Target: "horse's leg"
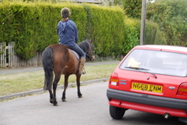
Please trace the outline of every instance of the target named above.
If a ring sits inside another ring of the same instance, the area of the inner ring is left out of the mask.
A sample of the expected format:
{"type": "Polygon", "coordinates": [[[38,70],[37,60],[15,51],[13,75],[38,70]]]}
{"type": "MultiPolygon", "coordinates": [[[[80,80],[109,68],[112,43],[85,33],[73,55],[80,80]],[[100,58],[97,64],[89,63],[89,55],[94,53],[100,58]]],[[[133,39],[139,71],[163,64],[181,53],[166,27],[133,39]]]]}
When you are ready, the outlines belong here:
{"type": "Polygon", "coordinates": [[[53,95],[52,90],[49,90],[50,98],[50,103],[53,103],[53,95]]]}
{"type": "Polygon", "coordinates": [[[83,97],[82,96],[82,95],[80,91],[80,80],[81,76],[78,72],[76,75],[77,87],[77,93],[79,98],[83,97]]]}
{"type": "Polygon", "coordinates": [[[69,75],[66,75],[65,73],[64,78],[64,90],[62,94],[62,101],[66,101],[66,90],[68,85],[68,81],[69,75]]]}
{"type": "Polygon", "coordinates": [[[60,79],[61,74],[55,74],[55,78],[53,84],[53,105],[56,106],[57,106],[56,94],[56,90],[58,83],[60,79]]]}

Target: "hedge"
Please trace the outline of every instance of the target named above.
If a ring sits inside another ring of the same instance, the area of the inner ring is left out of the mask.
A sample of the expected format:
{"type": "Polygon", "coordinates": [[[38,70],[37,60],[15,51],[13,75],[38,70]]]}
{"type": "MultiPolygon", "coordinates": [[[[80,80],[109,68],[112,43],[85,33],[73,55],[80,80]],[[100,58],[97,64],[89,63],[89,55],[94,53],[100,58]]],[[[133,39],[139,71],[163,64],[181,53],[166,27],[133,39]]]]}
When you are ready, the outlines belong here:
{"type": "Polygon", "coordinates": [[[95,44],[95,54],[101,56],[117,55],[122,53],[122,44],[124,40],[124,15],[123,11],[119,8],[113,7],[114,8],[104,7],[96,7],[92,5],[93,6],[89,6],[92,8],[91,11],[91,16],[92,14],[91,21],[91,38],[94,40],[95,44]]]}
{"type": "Polygon", "coordinates": [[[166,45],[167,44],[163,37],[162,36],[160,31],[159,28],[158,24],[151,21],[146,21],[146,30],[144,31],[146,31],[145,35],[146,33],[145,38],[145,44],[155,44],[166,45]]]}
{"type": "MultiPolygon", "coordinates": [[[[125,28],[126,26],[125,30],[126,30],[125,36],[126,36],[125,40],[131,40],[127,43],[128,42],[125,42],[129,48],[126,50],[128,50],[136,45],[138,45],[140,42],[140,33],[141,21],[136,19],[134,19],[126,18],[125,21],[125,28]]],[[[163,37],[162,38],[161,30],[160,32],[158,24],[151,21],[146,21],[145,24],[145,33],[144,44],[153,44],[166,45],[166,43],[163,37]]]]}
{"type": "Polygon", "coordinates": [[[40,2],[36,3],[32,2],[29,3],[25,2],[6,2],[4,3],[0,3],[0,42],[15,42],[16,46],[15,50],[17,55],[24,60],[28,60],[35,56],[36,52],[42,52],[47,46],[51,44],[58,43],[58,37],[56,28],[59,21],[61,20],[60,11],[63,7],[68,7],[71,11],[71,19],[76,23],[79,33],[79,42],[80,42],[86,39],[92,39],[95,48],[94,50],[96,55],[104,57],[109,56],[113,56],[124,55],[134,46],[139,44],[139,27],[137,22],[132,19],[125,19],[124,12],[120,7],[107,7],[89,4],[83,4],[61,3],[44,3],[40,2]]]}
{"type": "Polygon", "coordinates": [[[49,45],[54,43],[58,43],[58,38],[56,29],[58,21],[61,21],[60,12],[61,8],[66,7],[70,8],[72,14],[71,18],[77,25],[79,32],[79,42],[80,42],[87,38],[91,38],[95,47],[95,54],[99,54],[103,56],[107,56],[112,53],[117,54],[121,53],[121,43],[124,39],[124,32],[123,27],[124,29],[123,18],[123,11],[118,7],[104,7],[92,5],[82,4],[77,4],[63,3],[59,4],[39,3],[28,3],[24,2],[20,3],[8,2],[10,3],[0,3],[0,25],[0,30],[1,28],[0,35],[0,42],[12,42],[12,41],[16,43],[16,48],[15,50],[17,55],[23,59],[27,60],[33,57],[37,51],[43,51],[45,47],[49,45]]]}
{"type": "Polygon", "coordinates": [[[125,30],[124,28],[125,32],[125,33],[124,37],[125,35],[125,40],[123,46],[124,51],[123,49],[124,54],[128,53],[128,51],[134,47],[134,46],[139,45],[140,41],[139,43],[139,38],[140,32],[139,34],[140,30],[140,20],[133,19],[125,17],[124,23],[125,25],[125,30]]]}

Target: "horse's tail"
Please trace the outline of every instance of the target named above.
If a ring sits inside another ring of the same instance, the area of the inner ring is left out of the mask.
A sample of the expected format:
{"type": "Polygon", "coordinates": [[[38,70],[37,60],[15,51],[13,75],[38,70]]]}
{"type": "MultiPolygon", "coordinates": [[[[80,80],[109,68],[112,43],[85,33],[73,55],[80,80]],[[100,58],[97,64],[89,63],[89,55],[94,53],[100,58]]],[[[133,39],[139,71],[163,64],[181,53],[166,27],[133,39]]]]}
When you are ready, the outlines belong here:
{"type": "Polygon", "coordinates": [[[43,52],[42,57],[43,68],[45,73],[44,84],[44,90],[51,90],[52,83],[53,79],[53,51],[51,47],[47,47],[43,52]]]}

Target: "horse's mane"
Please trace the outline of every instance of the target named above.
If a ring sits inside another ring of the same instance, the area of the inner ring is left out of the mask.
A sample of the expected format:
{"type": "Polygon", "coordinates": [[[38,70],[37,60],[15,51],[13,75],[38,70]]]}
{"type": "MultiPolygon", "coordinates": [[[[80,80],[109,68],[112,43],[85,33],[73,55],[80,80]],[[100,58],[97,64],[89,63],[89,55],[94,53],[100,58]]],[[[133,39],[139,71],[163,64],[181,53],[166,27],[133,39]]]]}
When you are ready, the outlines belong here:
{"type": "Polygon", "coordinates": [[[91,48],[90,44],[88,40],[86,40],[78,44],[81,49],[85,52],[90,49],[91,49],[91,48]]]}

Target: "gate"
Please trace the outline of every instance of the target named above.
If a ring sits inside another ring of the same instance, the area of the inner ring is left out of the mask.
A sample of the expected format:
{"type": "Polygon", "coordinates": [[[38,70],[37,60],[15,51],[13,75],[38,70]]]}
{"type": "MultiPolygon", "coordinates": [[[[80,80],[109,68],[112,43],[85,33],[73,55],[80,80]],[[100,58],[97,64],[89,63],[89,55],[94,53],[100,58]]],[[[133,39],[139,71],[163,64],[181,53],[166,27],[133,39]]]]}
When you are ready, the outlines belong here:
{"type": "Polygon", "coordinates": [[[14,49],[15,43],[13,42],[11,42],[7,44],[4,42],[0,42],[0,68],[4,68],[9,67],[9,68],[20,67],[37,66],[41,66],[41,58],[42,52],[38,52],[35,57],[34,57],[27,61],[21,59],[17,56],[15,54],[14,49]]]}

